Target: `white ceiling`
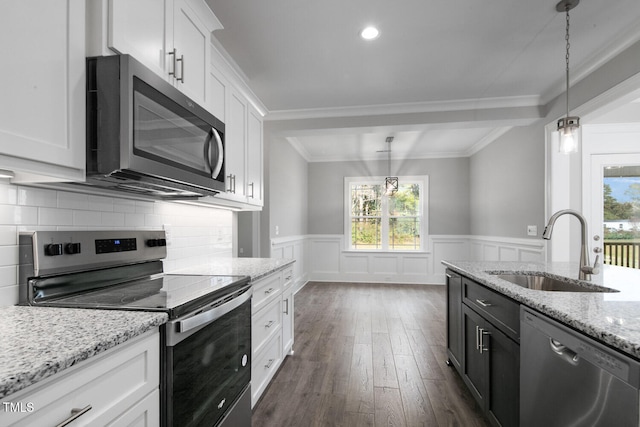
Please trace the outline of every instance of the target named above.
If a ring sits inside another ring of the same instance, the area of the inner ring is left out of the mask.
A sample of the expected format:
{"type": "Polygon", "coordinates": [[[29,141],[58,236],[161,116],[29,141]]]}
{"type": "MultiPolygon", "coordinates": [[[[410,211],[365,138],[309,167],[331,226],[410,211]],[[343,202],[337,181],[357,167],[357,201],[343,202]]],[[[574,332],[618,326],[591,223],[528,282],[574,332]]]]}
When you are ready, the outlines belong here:
{"type": "MultiPolygon", "coordinates": [[[[386,153],[375,153],[386,148],[385,137],[393,134],[392,157],[439,157],[471,154],[494,139],[512,126],[525,125],[541,117],[541,107],[564,90],[565,52],[565,15],[555,11],[556,1],[462,0],[455,2],[440,0],[406,0],[402,2],[375,0],[327,0],[314,2],[294,0],[206,0],[225,28],[214,32],[214,42],[232,58],[266,109],[269,126],[285,137],[310,161],[386,158],[386,153]],[[359,30],[374,23],[382,32],[377,40],[366,42],[359,37],[359,30]]],[[[571,81],[575,82],[640,38],[640,0],[603,1],[582,1],[571,13],[571,81]]]]}

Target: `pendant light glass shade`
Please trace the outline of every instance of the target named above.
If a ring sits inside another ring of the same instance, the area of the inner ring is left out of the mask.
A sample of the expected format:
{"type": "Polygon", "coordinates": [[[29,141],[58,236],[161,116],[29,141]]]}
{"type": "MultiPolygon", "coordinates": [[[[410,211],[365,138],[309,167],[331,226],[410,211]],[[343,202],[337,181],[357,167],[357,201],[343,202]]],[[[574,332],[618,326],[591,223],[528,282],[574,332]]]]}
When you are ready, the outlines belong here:
{"type": "Polygon", "coordinates": [[[384,195],[388,196],[392,196],[397,193],[399,184],[399,180],[398,177],[390,177],[390,176],[385,178],[385,188],[384,195]]]}
{"type": "Polygon", "coordinates": [[[561,118],[558,122],[559,146],[559,151],[564,154],[577,153],[581,144],[581,128],[579,124],[579,117],[569,117],[561,118]]]}

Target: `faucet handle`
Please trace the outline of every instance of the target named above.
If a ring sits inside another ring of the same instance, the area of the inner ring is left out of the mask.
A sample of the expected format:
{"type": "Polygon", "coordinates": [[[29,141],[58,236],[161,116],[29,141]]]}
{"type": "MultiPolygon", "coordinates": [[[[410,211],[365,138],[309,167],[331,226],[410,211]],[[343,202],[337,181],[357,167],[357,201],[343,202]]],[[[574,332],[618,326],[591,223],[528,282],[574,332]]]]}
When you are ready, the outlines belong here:
{"type": "Polygon", "coordinates": [[[581,267],[581,271],[589,275],[595,275],[599,274],[600,270],[599,257],[599,255],[596,255],[596,257],[593,266],[586,265],[581,267]]]}

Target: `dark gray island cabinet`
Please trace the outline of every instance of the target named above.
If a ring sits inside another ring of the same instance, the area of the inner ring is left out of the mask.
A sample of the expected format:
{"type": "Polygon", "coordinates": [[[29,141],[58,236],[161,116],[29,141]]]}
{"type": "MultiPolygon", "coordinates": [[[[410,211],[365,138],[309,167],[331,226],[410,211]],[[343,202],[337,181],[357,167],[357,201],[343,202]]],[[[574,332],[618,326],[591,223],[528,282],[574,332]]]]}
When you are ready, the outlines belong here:
{"type": "Polygon", "coordinates": [[[519,303],[448,269],[447,274],[447,347],[448,363],[457,370],[491,423],[497,426],[517,426],[519,422],[520,327],[519,314],[519,303]]]}

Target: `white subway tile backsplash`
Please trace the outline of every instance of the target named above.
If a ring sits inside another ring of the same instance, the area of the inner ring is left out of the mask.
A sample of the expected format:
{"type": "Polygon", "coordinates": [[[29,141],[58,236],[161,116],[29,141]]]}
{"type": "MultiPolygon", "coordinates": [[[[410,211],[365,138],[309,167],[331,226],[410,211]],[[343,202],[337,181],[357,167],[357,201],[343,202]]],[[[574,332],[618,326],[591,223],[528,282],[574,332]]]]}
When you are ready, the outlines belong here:
{"type": "Polygon", "coordinates": [[[105,227],[124,227],[125,220],[124,219],[126,214],[118,212],[101,212],[101,225],[105,227]]]}
{"type": "Polygon", "coordinates": [[[7,246],[0,246],[0,266],[13,266],[17,265],[19,261],[18,254],[18,246],[14,245],[9,245],[7,246]]]}
{"type": "Polygon", "coordinates": [[[17,198],[17,188],[14,186],[0,180],[0,204],[16,204],[17,198]]]}
{"type": "Polygon", "coordinates": [[[56,191],[32,187],[18,186],[17,189],[17,204],[24,206],[53,207],[52,208],[57,207],[57,196],[56,191]]]}
{"type": "Polygon", "coordinates": [[[113,211],[115,212],[126,213],[131,213],[135,212],[135,201],[130,200],[126,199],[115,199],[113,205],[113,211]]]}
{"type": "Polygon", "coordinates": [[[99,196],[95,196],[89,195],[87,199],[88,205],[89,210],[105,212],[112,212],[114,209],[114,202],[112,198],[99,196]]]}
{"type": "Polygon", "coordinates": [[[9,205],[0,205],[0,224],[7,225],[34,225],[38,224],[38,207],[32,207],[9,205]]]}
{"type": "Polygon", "coordinates": [[[90,211],[77,210],[73,212],[73,226],[98,226],[102,225],[102,212],[90,211]]]}
{"type": "Polygon", "coordinates": [[[18,300],[17,272],[18,264],[17,235],[22,231],[48,230],[153,229],[162,229],[166,224],[168,231],[168,256],[163,262],[167,272],[204,264],[216,257],[228,257],[232,255],[233,215],[230,211],[180,203],[139,201],[111,197],[90,195],[0,183],[0,305],[14,305],[18,300]]]}
{"type": "Polygon", "coordinates": [[[38,225],[63,226],[69,226],[73,225],[73,210],[69,209],[40,208],[39,208],[38,209],[38,225]]]}
{"type": "MultiPolygon", "coordinates": [[[[0,287],[12,286],[17,284],[17,265],[10,265],[8,266],[4,266],[0,267],[0,287]]],[[[17,253],[17,247],[16,250],[17,253]]]]}
{"type": "Polygon", "coordinates": [[[19,290],[18,285],[11,285],[13,286],[0,287],[0,306],[7,306],[14,305],[18,302],[19,296],[19,290]]]}
{"type": "Polygon", "coordinates": [[[17,245],[17,226],[0,226],[0,245],[17,245]]]}
{"type": "Polygon", "coordinates": [[[59,191],[57,192],[58,206],[59,208],[72,209],[76,209],[87,210],[89,207],[88,195],[80,193],[75,193],[59,191]]]}

